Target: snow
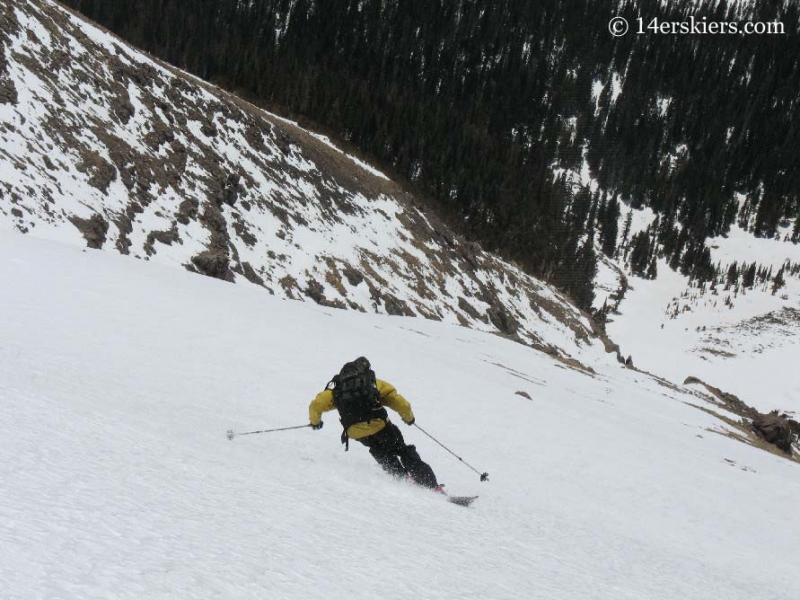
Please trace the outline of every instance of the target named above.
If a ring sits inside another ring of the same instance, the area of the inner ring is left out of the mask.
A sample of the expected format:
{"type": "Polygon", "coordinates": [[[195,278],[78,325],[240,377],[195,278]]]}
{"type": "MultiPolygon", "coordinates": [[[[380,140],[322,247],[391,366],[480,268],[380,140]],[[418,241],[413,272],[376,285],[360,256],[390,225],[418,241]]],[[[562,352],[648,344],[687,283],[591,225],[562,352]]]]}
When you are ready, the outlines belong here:
{"type": "Polygon", "coordinates": [[[721,236],[708,240],[708,245],[711,249],[714,261],[726,265],[736,262],[740,264],[756,262],[759,266],[772,267],[775,273],[787,259],[796,264],[800,261],[800,244],[784,242],[783,238],[792,232],[792,224],[778,228],[780,240],[772,238],[757,238],[751,233],[742,229],[736,223],[726,237],[721,236]]]}
{"type": "MultiPolygon", "coordinates": [[[[622,91],[623,83],[623,77],[617,72],[613,70],[610,74],[611,91],[611,95],[610,99],[612,104],[615,103],[619,95],[622,91]]],[[[592,97],[595,101],[595,112],[599,111],[599,100],[607,84],[600,79],[596,79],[593,81],[592,92],[592,97]]]]}
{"type": "Polygon", "coordinates": [[[350,154],[346,153],[333,143],[328,136],[316,133],[301,127],[297,122],[259,108],[265,114],[274,119],[292,126],[302,131],[321,142],[335,151],[343,155],[355,164],[369,173],[381,179],[388,181],[391,180],[385,174],[367,163],[350,154]]]}
{"type": "Polygon", "coordinates": [[[785,323],[772,323],[773,319],[785,320],[783,308],[800,309],[800,282],[795,278],[787,278],[787,287],[774,297],[767,291],[756,289],[737,296],[733,301],[733,308],[724,307],[724,299],[733,292],[725,292],[720,285],[717,296],[709,291],[702,295],[695,289],[687,299],[677,296],[686,286],[686,278],[672,271],[662,259],[658,264],[658,278],[652,281],[634,277],[629,278],[630,289],[620,307],[621,315],[612,315],[606,331],[620,345],[624,355],[631,354],[635,365],[679,383],[689,376],[699,377],[708,383],[738,395],[747,403],[764,411],[778,409],[800,413],[800,380],[794,373],[800,360],[800,340],[797,335],[798,321],[790,319],[785,323]],[[677,318],[669,318],[676,301],[680,309],[677,318]],[[785,292],[791,300],[787,302],[779,296],[785,292]]]}
{"type": "MultiPolygon", "coordinates": [[[[681,385],[688,376],[694,376],[723,390],[737,395],[748,404],[764,412],[779,410],[800,415],[800,378],[793,375],[800,358],[800,319],[795,311],[800,310],[800,279],[786,276],[786,285],[773,296],[770,283],[737,293],[718,284],[716,292],[690,287],[688,278],[671,270],[664,259],[657,262],[658,278],[654,281],[632,276],[622,258],[608,259],[599,250],[598,272],[595,278],[596,296],[592,306],[598,310],[606,301],[613,307],[621,285],[621,271],[625,273],[630,287],[615,313],[610,314],[606,330],[610,338],[619,345],[624,356],[632,356],[634,365],[681,385]],[[729,296],[733,306],[725,305],[729,296]]],[[[734,223],[728,235],[707,240],[713,264],[720,264],[723,274],[734,261],[739,264],[756,262],[759,267],[773,268],[773,276],[786,261],[800,263],[800,245],[782,241],[792,225],[778,227],[781,240],[757,238],[734,223]]],[[[652,224],[657,215],[649,208],[630,209],[623,202],[618,227],[620,244],[626,218],[631,214],[631,225],[628,240],[652,224]]]]}
{"type": "Polygon", "coordinates": [[[270,297],[261,290],[193,275],[177,268],[0,231],[0,539],[0,586],[2,598],[288,598],[565,599],[793,599],[799,597],[796,502],[800,489],[799,464],[725,437],[729,425],[690,404],[711,408],[693,389],[672,389],[641,373],[608,364],[594,377],[572,369],[532,349],[486,333],[437,322],[335,310],[270,297]],[[226,439],[226,430],[245,431],[306,423],[308,402],[345,360],[362,354],[412,402],[419,424],[491,477],[487,484],[414,428],[401,429],[453,494],[480,494],[472,510],[450,505],[433,494],[389,479],[358,444],[342,452],[335,415],[326,415],[326,428],[226,439]]]}
{"type": "Polygon", "coordinates": [[[612,74],[611,84],[612,86],[611,99],[611,103],[614,104],[622,91],[623,83],[623,77],[618,73],[615,70],[612,74]]]}
{"type": "Polygon", "coordinates": [[[604,304],[613,306],[620,287],[620,280],[621,272],[616,262],[608,258],[598,248],[597,255],[597,272],[594,281],[594,287],[595,295],[592,306],[594,310],[598,310],[602,308],[604,304]]]}

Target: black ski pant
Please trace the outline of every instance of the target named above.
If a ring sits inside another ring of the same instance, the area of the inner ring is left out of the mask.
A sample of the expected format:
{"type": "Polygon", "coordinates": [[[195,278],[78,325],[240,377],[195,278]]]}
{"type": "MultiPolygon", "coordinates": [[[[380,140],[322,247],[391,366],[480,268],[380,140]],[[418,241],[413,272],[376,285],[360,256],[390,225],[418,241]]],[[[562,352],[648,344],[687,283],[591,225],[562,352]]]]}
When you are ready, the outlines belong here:
{"type": "Polygon", "coordinates": [[[406,445],[399,427],[388,421],[386,426],[377,433],[357,440],[369,448],[370,453],[386,472],[398,478],[407,474],[419,485],[428,488],[433,488],[437,486],[437,481],[434,473],[430,466],[421,459],[414,445],[406,445]]]}

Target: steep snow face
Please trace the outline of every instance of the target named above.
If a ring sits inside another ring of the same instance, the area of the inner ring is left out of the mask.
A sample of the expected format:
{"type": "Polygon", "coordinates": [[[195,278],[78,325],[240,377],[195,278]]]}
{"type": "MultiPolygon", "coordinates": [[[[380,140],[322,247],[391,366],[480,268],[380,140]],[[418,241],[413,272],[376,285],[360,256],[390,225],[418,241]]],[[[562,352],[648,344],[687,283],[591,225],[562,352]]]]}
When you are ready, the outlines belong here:
{"type": "Polygon", "coordinates": [[[500,337],[449,324],[335,310],[308,303],[282,301],[251,287],[230,285],[170,267],[72,247],[0,230],[0,594],[5,599],[72,598],[403,599],[672,599],[793,600],[799,597],[796,505],[800,492],[800,464],[730,439],[736,429],[705,410],[735,419],[692,389],[672,387],[614,364],[591,375],[500,337]],[[358,443],[343,453],[335,415],[325,414],[325,428],[226,439],[226,430],[246,431],[306,423],[306,405],[344,361],[362,354],[411,401],[419,424],[491,478],[487,484],[415,428],[399,427],[452,493],[481,494],[472,510],[450,505],[437,496],[387,477],[358,443]]]}
{"type": "Polygon", "coordinates": [[[255,284],[282,298],[309,299],[326,306],[395,315],[420,316],[498,333],[587,362],[606,360],[603,344],[594,337],[590,322],[559,293],[453,235],[433,215],[421,213],[411,198],[383,175],[335,148],[330,141],[272,116],[191,77],[157,63],[46,0],[11,0],[0,5],[0,227],[185,268],[221,279],[255,284]]]}

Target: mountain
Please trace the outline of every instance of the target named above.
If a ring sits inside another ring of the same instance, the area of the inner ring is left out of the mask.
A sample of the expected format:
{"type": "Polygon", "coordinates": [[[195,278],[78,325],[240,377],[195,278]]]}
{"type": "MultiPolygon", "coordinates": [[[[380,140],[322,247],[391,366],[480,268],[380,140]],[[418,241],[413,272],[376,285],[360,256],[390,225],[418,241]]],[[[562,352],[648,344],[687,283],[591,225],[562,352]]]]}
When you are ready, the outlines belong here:
{"type": "MultiPolygon", "coordinates": [[[[445,2],[374,0],[159,0],[67,0],[69,4],[162,59],[289,114],[313,120],[377,160],[435,200],[440,210],[457,215],[465,232],[566,292],[585,310],[591,305],[595,255],[585,236],[604,228],[601,194],[660,215],[659,251],[677,259],[683,271],[709,278],[708,239],[727,234],[743,213],[752,216],[752,232],[759,237],[773,237],[786,220],[800,217],[800,128],[797,121],[800,98],[799,40],[800,6],[795,0],[754,1],[584,0],[480,0],[445,2]],[[561,169],[581,169],[584,164],[601,186],[591,198],[552,176],[561,169]],[[609,26],[627,18],[628,35],[614,35],[609,26]]],[[[800,242],[800,218],[790,235],[800,242]]]]}
{"type": "MultiPolygon", "coordinates": [[[[280,298],[310,300],[329,307],[442,320],[500,334],[590,368],[614,357],[615,345],[561,293],[454,233],[427,204],[351,153],[341,151],[331,141],[130,48],[124,42],[50,2],[12,2],[3,4],[0,55],[0,226],[44,237],[173,265],[229,281],[253,284],[280,298]]],[[[753,237],[758,218],[741,195],[738,220],[727,235],[710,239],[708,258],[717,271],[708,281],[669,269],[673,257],[658,253],[662,219],[651,209],[630,206],[605,193],[584,160],[581,170],[556,171],[555,177],[581,189],[578,214],[597,211],[596,255],[600,257],[593,311],[609,321],[605,327],[634,365],[678,383],[695,376],[765,411],[777,409],[797,414],[797,386],[790,374],[796,351],[800,254],[791,242],[792,220],[779,225],[781,240],[753,237]],[[746,271],[756,262],[759,270],[752,285],[745,286],[746,271]],[[637,254],[632,240],[647,240],[648,251],[637,254]],[[646,278],[651,266],[662,275],[655,281],[646,278]],[[738,266],[734,283],[729,283],[731,265],[738,266]],[[780,272],[785,283],[772,294],[780,272]]]]}
{"type": "Polygon", "coordinates": [[[800,596],[797,566],[798,521],[793,516],[800,493],[800,464],[765,445],[700,385],[674,386],[614,363],[599,366],[595,374],[572,370],[542,353],[494,335],[432,321],[335,310],[312,303],[284,302],[253,287],[231,285],[177,269],[0,230],[0,538],[2,598],[177,598],[393,599],[525,598],[617,600],[621,598],[673,599],[792,600],[800,596]],[[412,403],[418,425],[490,478],[487,483],[415,428],[397,424],[452,494],[479,494],[472,509],[453,506],[436,495],[388,478],[357,442],[344,453],[336,415],[325,413],[325,428],[226,438],[227,429],[243,432],[307,423],[307,404],[346,360],[362,355],[412,403]]]}
{"type": "Polygon", "coordinates": [[[291,117],[312,122],[357,149],[408,189],[420,190],[453,228],[567,293],[575,304],[595,315],[633,364],[679,383],[694,375],[765,409],[797,410],[798,387],[788,374],[796,355],[800,226],[800,129],[796,124],[800,70],[797,66],[800,14],[797,2],[668,2],[657,0],[611,3],[594,0],[489,1],[416,3],[375,0],[274,0],[120,1],[66,0],[68,4],[163,59],[291,117]],[[610,19],[625,17],[632,30],[617,38],[608,31],[610,19]],[[705,30],[708,23],[736,25],[736,34],[715,35],[705,30]],[[657,27],[692,24],[691,33],[659,33],[657,27]]]}
{"type": "Polygon", "coordinates": [[[138,52],[48,0],[13,0],[0,7],[0,225],[34,235],[172,265],[228,281],[253,284],[282,299],[309,299],[325,306],[394,315],[419,316],[499,333],[562,357],[602,362],[609,342],[599,337],[592,321],[559,292],[456,235],[421,202],[379,172],[333,146],[331,142],[138,52]]]}
{"type": "MultiPolygon", "coordinates": [[[[800,491],[800,425],[775,414],[760,414],[703,372],[682,382],[665,379],[689,364],[674,346],[660,365],[636,347],[634,364],[620,365],[612,342],[566,296],[454,232],[421,198],[334,142],[147,56],[49,0],[11,0],[0,5],[0,546],[0,596],[5,600],[40,598],[260,598],[390,599],[533,598],[793,600],[800,595],[796,570],[799,527],[791,517],[800,491]],[[322,431],[308,429],[308,404],[346,361],[362,355],[413,404],[417,427],[399,427],[451,493],[480,496],[469,510],[386,475],[357,441],[344,453],[336,413],[325,413],[322,431]],[[225,435],[293,426],[303,429],[233,437],[225,435]]],[[[674,280],[631,277],[624,249],[620,259],[604,258],[596,286],[626,296],[604,326],[624,340],[626,354],[659,324],[665,290],[679,289],[674,280]]],[[[587,266],[611,237],[614,210],[604,201],[603,227],[577,244],[587,266]]],[[[785,301],[746,283],[736,280],[748,300],[736,299],[735,317],[785,301]]],[[[583,190],[570,210],[576,224],[595,201],[583,190]]],[[[719,256],[733,258],[740,245],[733,230],[731,249],[718,239],[719,256]]],[[[713,316],[709,302],[686,299],[693,309],[713,316]]],[[[647,232],[647,212],[641,212],[632,233],[647,232]]],[[[793,367],[788,342],[776,350],[793,367]]],[[[797,284],[789,276],[784,291],[793,299],[797,284]]],[[[784,326],[765,318],[758,325],[778,330],[784,326]]],[[[731,344],[748,337],[728,331],[731,344]]]]}

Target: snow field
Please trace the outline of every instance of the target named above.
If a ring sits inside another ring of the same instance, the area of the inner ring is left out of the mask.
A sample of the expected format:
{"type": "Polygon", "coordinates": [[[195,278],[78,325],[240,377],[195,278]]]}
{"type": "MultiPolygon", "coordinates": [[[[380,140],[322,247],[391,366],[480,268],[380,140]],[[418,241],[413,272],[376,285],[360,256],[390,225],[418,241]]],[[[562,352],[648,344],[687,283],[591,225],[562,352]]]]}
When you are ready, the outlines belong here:
{"type": "Polygon", "coordinates": [[[691,298],[681,300],[678,290],[682,290],[686,280],[681,275],[670,270],[664,261],[659,261],[659,276],[654,282],[630,276],[631,287],[620,307],[621,315],[611,315],[612,321],[606,326],[610,337],[620,344],[623,354],[632,354],[635,365],[679,383],[692,375],[724,390],[738,395],[747,403],[765,412],[777,409],[800,413],[800,379],[794,373],[800,357],[800,341],[796,335],[798,323],[782,313],[784,307],[800,309],[800,280],[789,278],[783,291],[789,295],[789,302],[761,290],[749,290],[733,299],[733,310],[722,306],[726,297],[734,291],[724,292],[721,285],[716,296],[707,291],[702,297],[695,289],[691,298]],[[690,309],[673,320],[667,313],[667,305],[676,298],[690,309]],[[783,319],[786,323],[759,322],[760,318],[771,313],[783,319]]]}
{"type": "Polygon", "coordinates": [[[701,398],[666,388],[642,374],[613,366],[590,378],[525,347],[491,335],[441,323],[336,310],[272,298],[257,289],[231,285],[174,269],[0,231],[0,512],[0,595],[4,598],[548,598],[671,598],[795,599],[800,593],[796,572],[798,526],[790,519],[799,491],[797,464],[723,437],[724,423],[686,403],[702,404],[701,398]],[[325,414],[326,428],[225,439],[226,430],[244,431],[306,423],[308,403],[344,361],[362,354],[411,401],[419,424],[491,478],[487,484],[415,429],[395,421],[452,493],[481,494],[473,509],[464,509],[385,475],[358,443],[343,453],[335,413],[325,414]]]}

